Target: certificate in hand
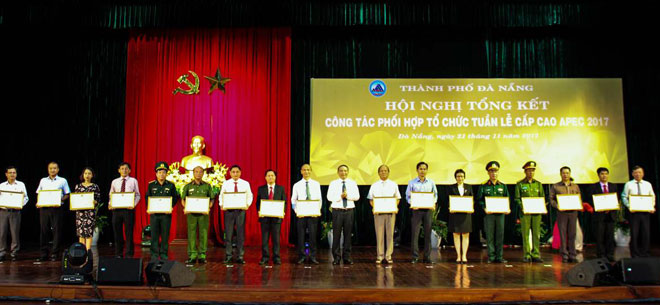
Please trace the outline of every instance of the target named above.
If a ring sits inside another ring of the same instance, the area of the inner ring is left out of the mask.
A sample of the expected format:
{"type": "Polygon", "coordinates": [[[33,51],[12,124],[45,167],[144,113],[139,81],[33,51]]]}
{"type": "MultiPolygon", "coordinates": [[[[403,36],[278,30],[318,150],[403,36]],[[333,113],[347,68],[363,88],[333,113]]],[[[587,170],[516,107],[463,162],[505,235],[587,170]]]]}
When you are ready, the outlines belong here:
{"type": "Polygon", "coordinates": [[[496,214],[494,213],[506,214],[510,213],[510,204],[509,197],[503,197],[487,196],[485,198],[486,212],[489,213],[496,214]]]}
{"type": "Polygon", "coordinates": [[[297,203],[295,212],[296,212],[297,217],[316,217],[321,216],[320,208],[321,208],[321,200],[298,200],[297,203]]]}
{"type": "Polygon", "coordinates": [[[653,212],[655,209],[654,198],[656,197],[649,195],[629,195],[629,210],[632,212],[653,212]]]}
{"type": "Polygon", "coordinates": [[[85,193],[70,193],[70,211],[83,210],[94,210],[94,192],[87,192],[85,193]]]}
{"type": "Polygon", "coordinates": [[[61,207],[62,190],[57,190],[43,190],[39,191],[36,205],[38,208],[45,207],[61,207]]]}
{"type": "Polygon", "coordinates": [[[23,209],[24,194],[23,192],[0,191],[0,207],[15,209],[23,209]]]}
{"type": "Polygon", "coordinates": [[[573,211],[577,210],[581,211],[583,209],[582,202],[581,198],[579,194],[558,194],[557,196],[558,210],[563,211],[573,211]]]}
{"type": "Polygon", "coordinates": [[[222,195],[222,210],[237,209],[247,210],[247,192],[224,192],[222,195]]]}
{"type": "Polygon", "coordinates": [[[171,214],[172,212],[172,197],[168,196],[149,196],[148,199],[148,207],[147,214],[153,214],[158,213],[171,214]]]}
{"type": "Polygon", "coordinates": [[[202,214],[209,214],[210,197],[185,197],[185,206],[184,213],[187,214],[193,213],[202,214]]]}
{"type": "Polygon", "coordinates": [[[398,213],[397,200],[395,197],[373,197],[373,204],[374,202],[373,210],[373,214],[398,213]]]}
{"type": "Polygon", "coordinates": [[[135,192],[112,192],[110,198],[109,209],[133,209],[135,205],[135,192]]]}
{"type": "Polygon", "coordinates": [[[546,202],[544,197],[521,197],[522,203],[523,214],[547,214],[546,202]]]}
{"type": "Polygon", "coordinates": [[[596,194],[592,195],[594,204],[594,208],[596,212],[616,210],[620,209],[619,208],[619,204],[618,197],[616,193],[608,193],[604,194],[596,194]]]}
{"type": "Polygon", "coordinates": [[[435,197],[433,192],[411,192],[410,206],[414,209],[435,209],[435,197]]]}
{"type": "Polygon", "coordinates": [[[472,196],[461,196],[449,195],[449,213],[474,213],[474,202],[472,196]]]}
{"type": "Polygon", "coordinates": [[[284,218],[284,213],[285,201],[281,200],[261,200],[259,213],[259,217],[271,217],[284,218]]]}

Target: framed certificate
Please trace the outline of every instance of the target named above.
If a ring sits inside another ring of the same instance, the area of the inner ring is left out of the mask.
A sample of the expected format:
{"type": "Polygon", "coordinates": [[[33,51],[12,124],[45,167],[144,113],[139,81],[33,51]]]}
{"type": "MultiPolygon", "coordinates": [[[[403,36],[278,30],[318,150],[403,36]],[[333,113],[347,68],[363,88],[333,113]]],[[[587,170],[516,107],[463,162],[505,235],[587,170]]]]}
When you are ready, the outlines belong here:
{"type": "Polygon", "coordinates": [[[94,210],[94,192],[87,192],[85,193],[70,193],[70,211],[83,210],[94,210]]]}
{"type": "Polygon", "coordinates": [[[172,196],[150,196],[147,203],[148,205],[147,213],[150,214],[160,213],[161,214],[172,214],[172,196]]]}
{"type": "Polygon", "coordinates": [[[247,192],[226,192],[222,194],[222,210],[237,209],[247,210],[247,192]]]}
{"type": "Polygon", "coordinates": [[[259,213],[259,217],[271,217],[284,218],[284,213],[285,201],[281,200],[261,200],[259,213]]]}
{"type": "Polygon", "coordinates": [[[56,190],[40,190],[38,194],[37,202],[36,206],[39,208],[44,207],[60,207],[61,205],[62,194],[62,190],[58,189],[56,190]]]}
{"type": "Polygon", "coordinates": [[[434,192],[411,192],[410,206],[414,209],[435,209],[435,199],[434,192]]]}
{"type": "Polygon", "coordinates": [[[321,208],[321,200],[298,200],[297,203],[295,212],[296,212],[297,217],[316,217],[321,216],[320,208],[321,208]]]}
{"type": "Polygon", "coordinates": [[[449,213],[474,213],[474,201],[472,196],[463,196],[449,195],[449,213]]]}
{"type": "Polygon", "coordinates": [[[654,201],[655,197],[651,195],[629,195],[629,210],[632,212],[651,212],[655,210],[655,203],[654,201]]]}
{"type": "Polygon", "coordinates": [[[373,204],[374,202],[373,210],[373,214],[397,213],[398,211],[397,202],[397,198],[393,197],[373,197],[373,204]]]}
{"type": "Polygon", "coordinates": [[[501,214],[506,214],[510,213],[510,204],[509,197],[504,197],[486,196],[485,199],[485,212],[494,214],[496,213],[501,214]]]}
{"type": "Polygon", "coordinates": [[[547,214],[546,202],[544,197],[521,197],[522,203],[523,214],[547,214]]]}
{"type": "Polygon", "coordinates": [[[594,194],[593,196],[594,208],[596,212],[616,210],[620,209],[619,208],[619,204],[618,197],[616,193],[607,193],[605,194],[594,194]]]}
{"type": "Polygon", "coordinates": [[[200,214],[209,214],[210,197],[189,197],[191,196],[185,198],[185,204],[184,213],[187,214],[193,213],[200,214]]]}
{"type": "Polygon", "coordinates": [[[109,209],[133,209],[135,205],[135,192],[112,192],[110,198],[109,209]]]}
{"type": "Polygon", "coordinates": [[[3,207],[11,209],[19,209],[19,210],[23,208],[23,203],[25,194],[22,192],[0,191],[0,207],[3,207]]]}
{"type": "Polygon", "coordinates": [[[579,210],[580,212],[583,208],[581,199],[580,194],[559,194],[555,196],[557,196],[558,210],[563,211],[574,211],[579,210]]]}

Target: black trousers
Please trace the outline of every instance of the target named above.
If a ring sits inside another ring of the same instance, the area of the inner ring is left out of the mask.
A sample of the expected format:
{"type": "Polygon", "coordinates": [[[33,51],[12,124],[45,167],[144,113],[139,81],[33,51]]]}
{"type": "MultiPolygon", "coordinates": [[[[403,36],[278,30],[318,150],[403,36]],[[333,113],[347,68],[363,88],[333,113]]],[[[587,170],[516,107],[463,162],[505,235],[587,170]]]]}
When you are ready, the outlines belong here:
{"type": "Polygon", "coordinates": [[[51,255],[59,255],[61,250],[62,216],[62,212],[61,207],[54,207],[50,208],[40,208],[40,243],[41,257],[47,257],[49,253],[49,238],[52,232],[52,240],[53,242],[51,250],[50,248],[51,255]]]}
{"type": "Polygon", "coordinates": [[[630,213],[630,220],[631,236],[630,251],[632,257],[644,257],[649,256],[650,232],[650,214],[647,212],[638,212],[636,213],[630,213]]]}
{"type": "Polygon", "coordinates": [[[597,249],[597,256],[603,258],[613,258],[615,249],[614,232],[615,223],[610,214],[615,212],[596,212],[593,217],[593,226],[597,249]]]}
{"type": "Polygon", "coordinates": [[[309,230],[309,245],[310,251],[309,255],[311,259],[316,257],[317,247],[316,243],[317,241],[318,217],[300,217],[302,218],[297,218],[297,222],[296,226],[297,230],[297,243],[299,258],[303,258],[307,256],[305,252],[305,236],[306,230],[309,230]]]}
{"type": "Polygon", "coordinates": [[[281,222],[278,222],[277,219],[265,217],[260,219],[261,230],[262,236],[262,259],[267,259],[270,257],[269,248],[269,240],[272,240],[273,248],[273,260],[280,259],[280,236],[281,222]]]}
{"type": "Polygon", "coordinates": [[[245,227],[245,210],[225,210],[224,213],[224,226],[226,237],[225,242],[225,246],[226,258],[231,258],[233,254],[232,247],[232,239],[234,232],[234,225],[236,226],[237,240],[236,245],[237,251],[237,255],[238,259],[243,259],[244,253],[245,227]]]}
{"type": "Polygon", "coordinates": [[[0,257],[6,256],[7,250],[7,240],[8,236],[11,236],[11,241],[10,252],[12,256],[16,256],[20,248],[20,237],[21,215],[21,210],[7,209],[0,209],[0,257]]]}
{"type": "Polygon", "coordinates": [[[564,212],[558,211],[557,215],[557,219],[558,227],[560,234],[560,253],[564,259],[575,259],[576,257],[575,239],[576,235],[577,219],[577,212],[564,212]]]}
{"type": "Polygon", "coordinates": [[[431,240],[432,222],[433,210],[429,209],[419,209],[417,210],[412,210],[412,238],[411,242],[412,254],[413,259],[419,258],[419,250],[418,243],[420,231],[420,227],[423,222],[424,234],[424,260],[430,260],[431,248],[431,240]]]}
{"type": "Polygon", "coordinates": [[[112,222],[115,244],[115,256],[123,256],[123,251],[125,245],[126,247],[126,257],[132,257],[134,254],[133,231],[135,220],[135,214],[134,210],[128,209],[117,209],[112,211],[113,217],[112,222]]]}
{"type": "Polygon", "coordinates": [[[351,246],[352,242],[351,238],[354,219],[354,209],[332,209],[333,227],[333,236],[332,251],[334,259],[338,259],[342,258],[345,260],[351,259],[351,246]],[[343,231],[344,240],[342,248],[340,250],[340,245],[342,232],[343,231]]]}

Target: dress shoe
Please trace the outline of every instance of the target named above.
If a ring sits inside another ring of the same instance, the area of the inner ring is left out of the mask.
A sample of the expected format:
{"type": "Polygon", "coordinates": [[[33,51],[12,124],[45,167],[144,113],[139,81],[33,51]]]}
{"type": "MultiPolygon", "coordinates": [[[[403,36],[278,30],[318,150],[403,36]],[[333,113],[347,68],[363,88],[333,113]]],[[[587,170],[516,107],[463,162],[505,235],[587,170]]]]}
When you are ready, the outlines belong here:
{"type": "Polygon", "coordinates": [[[505,264],[509,262],[505,259],[501,258],[496,261],[499,263],[505,263],[505,264]]]}
{"type": "Polygon", "coordinates": [[[537,263],[543,263],[544,261],[543,259],[534,257],[533,259],[532,257],[532,262],[537,263]]]}
{"type": "Polygon", "coordinates": [[[494,260],[489,258],[487,261],[488,265],[489,264],[497,262],[494,260]]]}
{"type": "Polygon", "coordinates": [[[199,264],[204,264],[206,263],[206,259],[204,258],[198,258],[197,261],[199,264]]]}
{"type": "Polygon", "coordinates": [[[425,258],[427,259],[423,259],[423,263],[428,264],[433,264],[433,263],[430,258],[425,258]]]}
{"type": "Polygon", "coordinates": [[[335,265],[339,265],[340,263],[340,259],[334,259],[332,264],[335,265]]]}
{"type": "Polygon", "coordinates": [[[6,259],[5,258],[4,256],[0,256],[0,262],[2,262],[6,259]]]}
{"type": "Polygon", "coordinates": [[[375,263],[377,264],[381,264],[382,262],[382,260],[381,259],[377,259],[375,263]]]}
{"type": "Polygon", "coordinates": [[[42,256],[38,258],[37,257],[36,262],[44,262],[48,260],[48,257],[46,256],[42,256]]]}
{"type": "Polygon", "coordinates": [[[225,259],[224,262],[226,264],[230,264],[232,263],[232,259],[233,258],[229,257],[225,259]]]}
{"type": "Polygon", "coordinates": [[[312,258],[311,257],[310,262],[316,265],[320,264],[319,263],[319,262],[316,258],[312,258]]]}
{"type": "Polygon", "coordinates": [[[569,258],[568,261],[570,263],[576,263],[579,261],[575,258],[569,258]]]}
{"type": "Polygon", "coordinates": [[[277,265],[281,265],[282,262],[281,259],[277,258],[273,260],[274,264],[277,265]]]}
{"type": "Polygon", "coordinates": [[[16,255],[11,255],[11,261],[17,261],[18,260],[18,256],[16,255]]]}
{"type": "Polygon", "coordinates": [[[262,259],[261,261],[260,259],[259,265],[264,265],[268,264],[268,259],[262,259]]]}
{"type": "Polygon", "coordinates": [[[306,259],[307,258],[304,257],[300,258],[297,262],[297,264],[303,264],[305,261],[306,259]]]}
{"type": "Polygon", "coordinates": [[[533,260],[527,257],[526,257],[524,258],[523,258],[522,262],[527,263],[529,263],[533,260]]]}
{"type": "Polygon", "coordinates": [[[238,258],[236,261],[236,263],[241,264],[245,264],[245,262],[242,258],[238,258]]]}
{"type": "Polygon", "coordinates": [[[562,258],[562,263],[568,263],[569,261],[569,259],[567,258],[562,258]]]}
{"type": "Polygon", "coordinates": [[[353,260],[349,258],[350,259],[344,259],[344,264],[347,265],[345,264],[349,265],[353,265],[354,264],[353,260]]]}
{"type": "Polygon", "coordinates": [[[190,258],[184,262],[186,263],[184,264],[194,264],[198,261],[197,260],[196,258],[190,258]]]}
{"type": "Polygon", "coordinates": [[[57,255],[51,255],[50,257],[50,261],[54,262],[58,260],[58,259],[57,255]]]}
{"type": "Polygon", "coordinates": [[[417,258],[413,258],[411,262],[411,263],[416,264],[414,263],[418,263],[419,260],[417,258]]]}
{"type": "Polygon", "coordinates": [[[387,260],[387,264],[393,264],[393,260],[392,259],[388,259],[390,260],[387,260]]]}

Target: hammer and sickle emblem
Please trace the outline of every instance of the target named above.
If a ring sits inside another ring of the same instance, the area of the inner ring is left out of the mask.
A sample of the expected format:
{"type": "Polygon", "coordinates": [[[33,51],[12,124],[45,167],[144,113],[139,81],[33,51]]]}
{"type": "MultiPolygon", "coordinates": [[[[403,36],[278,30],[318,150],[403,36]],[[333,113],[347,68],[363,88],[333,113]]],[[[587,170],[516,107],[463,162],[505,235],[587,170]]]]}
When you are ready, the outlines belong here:
{"type": "Polygon", "coordinates": [[[188,86],[188,89],[184,89],[179,87],[174,90],[173,95],[180,93],[188,95],[197,94],[199,93],[199,79],[198,75],[194,72],[189,70],[188,72],[190,73],[195,80],[194,84],[189,81],[191,80],[188,80],[188,74],[181,75],[177,80],[178,84],[186,83],[184,84],[188,86]]]}

